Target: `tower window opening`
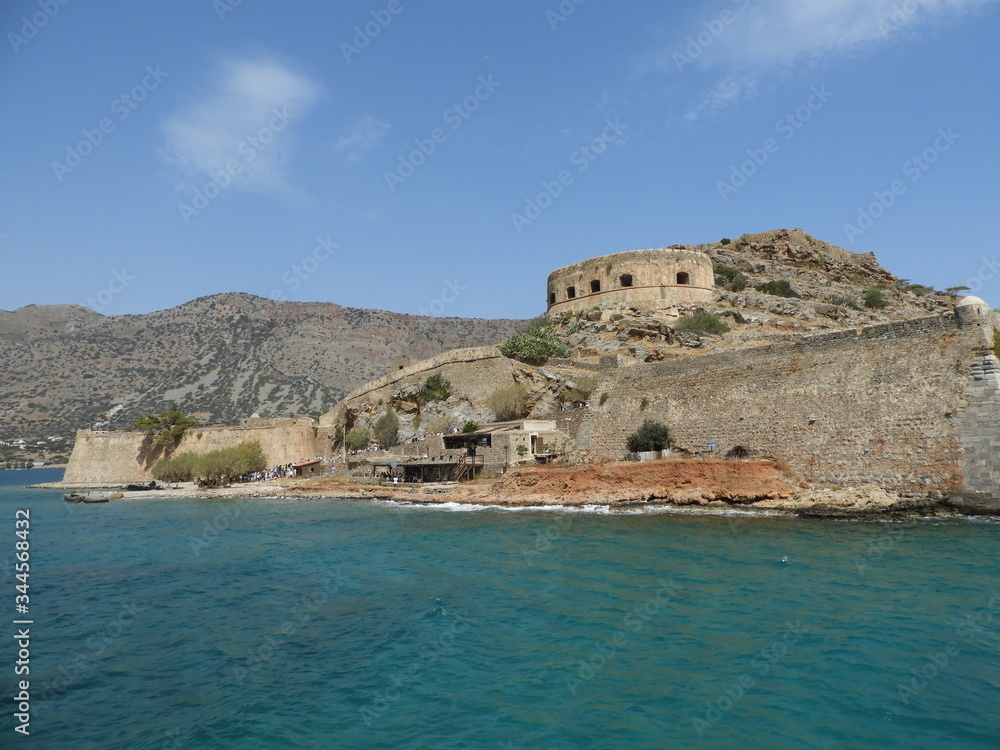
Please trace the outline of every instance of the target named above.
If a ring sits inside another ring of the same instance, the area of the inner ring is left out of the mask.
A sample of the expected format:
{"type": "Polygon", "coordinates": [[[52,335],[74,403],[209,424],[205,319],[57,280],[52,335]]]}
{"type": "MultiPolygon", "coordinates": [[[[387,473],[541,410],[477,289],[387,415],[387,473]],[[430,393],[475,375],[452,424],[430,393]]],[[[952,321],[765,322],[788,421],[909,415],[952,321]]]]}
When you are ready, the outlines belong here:
{"type": "Polygon", "coordinates": [[[620,283],[622,287],[633,287],[633,276],[629,274],[625,274],[620,276],[620,283]]]}
{"type": "Polygon", "coordinates": [[[601,288],[600,280],[592,280],[590,283],[590,289],[592,293],[600,292],[601,288]]]}
{"type": "Polygon", "coordinates": [[[549,304],[555,304],[556,300],[556,296],[554,292],[550,292],[549,297],[549,304]]]}
{"type": "Polygon", "coordinates": [[[572,286],[567,288],[567,299],[574,299],[576,295],[576,291],[575,287],[572,286]]]}
{"type": "Polygon", "coordinates": [[[677,285],[690,285],[690,275],[685,272],[681,272],[677,273],[676,280],[677,285]]]}

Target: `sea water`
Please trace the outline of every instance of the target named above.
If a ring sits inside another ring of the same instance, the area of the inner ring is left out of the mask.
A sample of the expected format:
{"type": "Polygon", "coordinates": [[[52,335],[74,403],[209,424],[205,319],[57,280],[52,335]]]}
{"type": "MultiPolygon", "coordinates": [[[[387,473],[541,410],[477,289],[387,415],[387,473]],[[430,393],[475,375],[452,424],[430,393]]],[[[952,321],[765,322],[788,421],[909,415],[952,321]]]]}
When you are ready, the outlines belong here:
{"type": "Polygon", "coordinates": [[[600,506],[578,511],[435,508],[368,502],[274,499],[212,501],[163,498],[87,505],[65,503],[59,492],[22,489],[25,483],[58,479],[58,471],[0,471],[0,610],[4,611],[0,682],[6,708],[0,723],[0,748],[134,750],[242,748],[993,748],[1000,747],[1000,523],[969,519],[884,523],[831,522],[767,516],[612,512],[600,506]],[[30,510],[30,604],[27,616],[15,613],[15,522],[18,509],[30,510]],[[16,675],[18,618],[30,618],[30,677],[16,675]],[[21,679],[30,680],[30,737],[16,733],[15,701],[21,679]]]}

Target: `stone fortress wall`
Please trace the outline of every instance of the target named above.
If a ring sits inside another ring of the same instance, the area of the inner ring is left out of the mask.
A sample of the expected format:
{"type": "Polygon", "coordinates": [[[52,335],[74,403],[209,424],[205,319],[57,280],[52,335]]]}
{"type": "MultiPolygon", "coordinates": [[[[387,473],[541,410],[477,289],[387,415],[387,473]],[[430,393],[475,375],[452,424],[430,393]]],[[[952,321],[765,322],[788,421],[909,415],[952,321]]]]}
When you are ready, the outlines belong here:
{"type": "Polygon", "coordinates": [[[329,432],[333,426],[344,424],[346,411],[379,401],[389,403],[395,390],[405,383],[417,385],[430,376],[437,374],[459,386],[463,395],[473,400],[484,400],[493,391],[513,383],[514,362],[502,355],[496,346],[488,347],[473,347],[453,350],[399,369],[384,377],[364,385],[349,393],[329,411],[320,416],[320,427],[329,432]]]}
{"type": "Polygon", "coordinates": [[[853,486],[869,483],[891,490],[922,495],[960,495],[1000,499],[1000,366],[991,349],[991,314],[959,308],[956,315],[935,316],[806,337],[797,342],[624,368],[599,383],[595,393],[608,392],[605,405],[593,405],[586,429],[581,429],[577,447],[604,458],[621,459],[626,437],[645,419],[659,420],[669,427],[679,447],[705,452],[713,440],[720,455],[741,447],[753,454],[780,457],[804,480],[828,486],[853,486]]]}
{"type": "MultiPolygon", "coordinates": [[[[184,452],[206,453],[213,450],[235,446],[243,442],[258,441],[261,445],[269,468],[326,453],[330,442],[317,436],[316,423],[312,420],[261,420],[251,419],[238,426],[196,427],[188,429],[173,455],[184,452]]],[[[132,431],[110,432],[79,430],[77,434],[73,450],[63,481],[69,485],[112,485],[133,482],[148,482],[153,478],[149,471],[159,454],[144,450],[145,433],[132,431]]]]}
{"type": "Polygon", "coordinates": [[[582,312],[595,308],[616,309],[631,307],[653,310],[664,310],[683,304],[714,301],[715,297],[714,272],[711,259],[704,253],[686,247],[630,251],[601,256],[556,270],[549,275],[547,285],[547,313],[582,312]]]}
{"type": "MultiPolygon", "coordinates": [[[[733,452],[780,457],[804,480],[827,486],[853,486],[868,483],[904,493],[1000,499],[1000,365],[993,351],[993,332],[1000,324],[1000,316],[979,299],[969,296],[950,313],[804,337],[795,341],[627,367],[590,367],[602,375],[588,408],[560,419],[560,427],[575,440],[579,454],[614,460],[624,457],[626,437],[647,418],[666,423],[680,447],[703,453],[713,443],[719,455],[733,452]]],[[[435,373],[453,382],[464,397],[478,402],[519,378],[551,378],[563,365],[555,359],[538,369],[505,358],[495,346],[454,350],[398,369],[349,393],[316,423],[311,420],[249,420],[240,426],[190,429],[177,450],[205,451],[259,439],[271,466],[329,452],[329,434],[358,413],[380,402],[389,403],[399,388],[416,386],[435,373]]],[[[629,306],[658,311],[714,299],[712,260],[693,250],[673,248],[612,254],[554,271],[548,279],[549,313],[629,306]]],[[[143,451],[143,433],[79,432],[65,480],[66,484],[148,482],[151,462],[143,451]]]]}

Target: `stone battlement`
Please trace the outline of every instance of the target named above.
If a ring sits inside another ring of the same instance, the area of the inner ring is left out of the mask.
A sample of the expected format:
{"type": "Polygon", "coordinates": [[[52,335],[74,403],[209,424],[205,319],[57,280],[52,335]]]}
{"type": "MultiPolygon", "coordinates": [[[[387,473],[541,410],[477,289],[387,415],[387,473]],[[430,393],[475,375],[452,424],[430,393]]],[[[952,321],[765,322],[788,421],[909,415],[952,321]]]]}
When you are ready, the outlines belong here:
{"type": "Polygon", "coordinates": [[[715,299],[714,271],[711,259],[706,254],[691,248],[670,248],[629,251],[600,256],[553,271],[547,278],[547,313],[582,312],[593,308],[616,309],[631,307],[655,310],[675,307],[679,304],[709,302],[715,299]]]}

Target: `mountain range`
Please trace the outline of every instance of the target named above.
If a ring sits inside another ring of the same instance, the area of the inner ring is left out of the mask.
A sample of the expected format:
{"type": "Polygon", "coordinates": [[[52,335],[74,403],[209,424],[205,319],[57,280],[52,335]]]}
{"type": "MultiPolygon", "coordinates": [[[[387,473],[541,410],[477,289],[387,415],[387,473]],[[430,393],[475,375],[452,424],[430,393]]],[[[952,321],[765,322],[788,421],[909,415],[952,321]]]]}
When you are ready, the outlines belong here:
{"type": "Polygon", "coordinates": [[[0,440],[60,435],[69,438],[79,428],[126,429],[140,416],[175,407],[209,423],[228,423],[257,414],[267,417],[316,415],[328,409],[353,388],[388,373],[394,359],[423,359],[457,347],[491,345],[523,329],[524,321],[427,317],[344,307],[330,303],[278,302],[238,292],[200,298],[167,310],[138,315],[105,316],[79,305],[27,306],[11,312],[0,311],[0,440]]]}

